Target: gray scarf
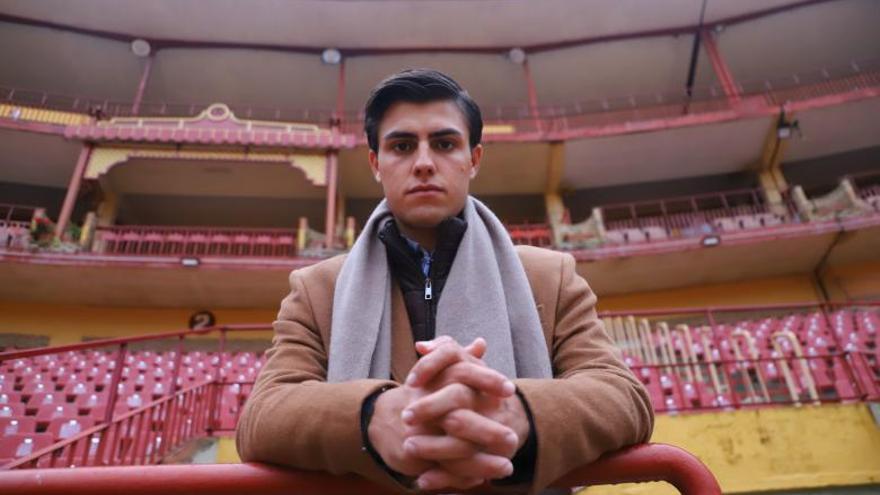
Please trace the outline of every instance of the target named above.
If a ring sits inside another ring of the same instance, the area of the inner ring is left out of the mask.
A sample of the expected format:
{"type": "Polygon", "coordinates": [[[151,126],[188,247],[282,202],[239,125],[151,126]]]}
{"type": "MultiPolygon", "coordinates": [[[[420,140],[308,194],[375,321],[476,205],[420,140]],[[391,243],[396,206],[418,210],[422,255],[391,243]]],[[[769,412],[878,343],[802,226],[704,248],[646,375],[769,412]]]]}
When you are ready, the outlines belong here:
{"type": "MultiPolygon", "coordinates": [[[[552,378],[551,362],[530,287],[524,270],[507,231],[494,214],[481,202],[469,196],[463,212],[468,225],[451,268],[437,308],[436,336],[448,335],[464,346],[481,336],[486,340],[488,349],[484,359],[487,365],[510,378],[552,378]]],[[[337,280],[334,294],[331,337],[327,378],[330,383],[363,378],[389,378],[391,365],[391,277],[384,246],[376,234],[387,221],[394,221],[384,199],[374,211],[345,261],[337,280]]]]}

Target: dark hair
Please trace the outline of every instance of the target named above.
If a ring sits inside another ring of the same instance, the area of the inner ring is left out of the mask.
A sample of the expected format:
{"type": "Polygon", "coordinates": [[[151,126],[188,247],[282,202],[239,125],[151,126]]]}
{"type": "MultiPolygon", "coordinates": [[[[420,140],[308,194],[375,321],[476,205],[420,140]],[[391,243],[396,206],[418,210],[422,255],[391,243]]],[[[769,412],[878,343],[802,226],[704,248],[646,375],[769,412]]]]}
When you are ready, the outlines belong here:
{"type": "Polygon", "coordinates": [[[462,112],[468,127],[470,148],[476,147],[481,141],[483,124],[480,110],[477,104],[463,88],[449,76],[432,69],[407,69],[392,75],[382,81],[372,90],[365,106],[365,119],[364,128],[370,149],[377,153],[379,142],[378,134],[380,123],[386,112],[394,103],[400,102],[425,103],[442,100],[449,100],[455,102],[462,112]]]}

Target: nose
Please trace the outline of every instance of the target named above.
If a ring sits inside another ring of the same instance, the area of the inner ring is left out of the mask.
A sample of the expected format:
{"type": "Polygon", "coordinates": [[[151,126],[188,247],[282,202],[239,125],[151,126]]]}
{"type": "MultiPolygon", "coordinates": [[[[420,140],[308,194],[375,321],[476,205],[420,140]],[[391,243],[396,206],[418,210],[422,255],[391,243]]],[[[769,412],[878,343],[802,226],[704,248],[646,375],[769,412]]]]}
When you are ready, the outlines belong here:
{"type": "Polygon", "coordinates": [[[429,143],[420,141],[413,166],[413,174],[418,177],[428,176],[429,177],[435,173],[436,167],[429,143]]]}

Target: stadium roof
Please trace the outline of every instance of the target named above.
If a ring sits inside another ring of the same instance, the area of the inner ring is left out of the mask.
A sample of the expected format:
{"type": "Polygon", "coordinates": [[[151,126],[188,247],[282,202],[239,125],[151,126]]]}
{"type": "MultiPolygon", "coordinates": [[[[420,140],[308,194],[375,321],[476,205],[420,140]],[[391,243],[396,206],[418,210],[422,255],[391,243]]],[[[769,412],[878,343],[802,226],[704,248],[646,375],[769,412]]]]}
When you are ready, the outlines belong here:
{"type": "MultiPolygon", "coordinates": [[[[252,0],[155,0],[147,2],[132,0],[79,0],[73,9],[67,0],[45,0],[38,2],[3,0],[0,7],[5,14],[82,29],[155,39],[254,44],[324,48],[328,46],[354,49],[377,48],[495,48],[506,45],[527,47],[571,42],[576,40],[661,31],[685,30],[697,24],[701,13],[703,0],[665,0],[661,3],[641,0],[618,0],[611,2],[572,0],[252,0]]],[[[706,2],[705,20],[707,24],[740,22],[813,4],[824,3],[829,0],[763,0],[717,1],[706,2]]]]}

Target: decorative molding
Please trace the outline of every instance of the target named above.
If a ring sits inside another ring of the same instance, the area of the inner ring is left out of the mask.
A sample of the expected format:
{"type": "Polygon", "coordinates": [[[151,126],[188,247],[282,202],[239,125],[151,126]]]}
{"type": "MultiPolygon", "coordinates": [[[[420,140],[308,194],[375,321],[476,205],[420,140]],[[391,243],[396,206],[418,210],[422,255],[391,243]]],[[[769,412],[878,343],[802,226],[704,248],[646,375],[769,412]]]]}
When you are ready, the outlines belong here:
{"type": "Polygon", "coordinates": [[[302,171],[309,182],[316,186],[326,186],[326,156],[321,154],[287,153],[270,153],[239,151],[182,150],[163,148],[150,149],[142,148],[94,147],[84,175],[84,179],[96,179],[109,172],[112,167],[136,158],[159,159],[230,161],[260,163],[288,163],[291,167],[302,171]]]}
{"type": "Polygon", "coordinates": [[[195,117],[119,117],[82,125],[72,125],[65,129],[65,136],[69,138],[96,141],[131,142],[155,142],[159,143],[258,146],[289,148],[350,148],[355,146],[356,138],[352,135],[343,135],[330,129],[307,123],[244,120],[237,118],[226,104],[216,103],[209,106],[195,117]]]}

